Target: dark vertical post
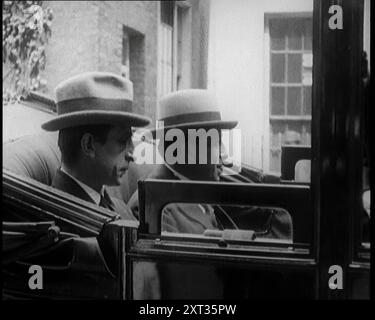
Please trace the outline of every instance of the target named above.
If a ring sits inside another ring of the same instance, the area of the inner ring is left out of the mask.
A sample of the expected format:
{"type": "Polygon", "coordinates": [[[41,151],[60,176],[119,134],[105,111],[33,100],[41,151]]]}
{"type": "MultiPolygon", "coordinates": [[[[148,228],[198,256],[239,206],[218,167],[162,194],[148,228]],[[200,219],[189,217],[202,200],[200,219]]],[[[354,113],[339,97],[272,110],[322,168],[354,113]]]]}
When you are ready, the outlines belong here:
{"type": "Polygon", "coordinates": [[[314,33],[313,110],[313,125],[314,129],[312,141],[313,152],[312,183],[317,230],[316,237],[317,242],[316,252],[319,265],[318,279],[318,297],[324,299],[345,299],[349,285],[346,280],[346,270],[352,258],[353,230],[353,218],[358,211],[361,188],[361,168],[362,164],[360,144],[361,78],[360,71],[363,34],[363,0],[316,0],[314,6],[314,33]],[[328,273],[330,265],[338,265],[342,267],[344,276],[343,290],[331,290],[328,284],[329,278],[333,275],[328,273]],[[329,13],[329,8],[334,5],[342,7],[343,19],[343,29],[331,29],[328,22],[334,13],[329,13]]]}

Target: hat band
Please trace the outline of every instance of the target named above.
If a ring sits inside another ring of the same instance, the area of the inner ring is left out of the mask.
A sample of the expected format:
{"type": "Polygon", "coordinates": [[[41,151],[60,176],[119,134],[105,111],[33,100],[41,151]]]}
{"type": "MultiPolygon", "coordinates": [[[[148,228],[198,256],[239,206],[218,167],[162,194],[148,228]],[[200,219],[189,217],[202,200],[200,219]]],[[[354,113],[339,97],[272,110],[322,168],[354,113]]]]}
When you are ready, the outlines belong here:
{"type": "Polygon", "coordinates": [[[194,113],[182,114],[168,117],[160,119],[157,121],[162,121],[164,122],[164,126],[170,126],[193,122],[214,121],[220,121],[221,119],[220,112],[216,111],[209,111],[207,112],[202,112],[194,113]]]}
{"type": "Polygon", "coordinates": [[[82,98],[78,99],[74,99],[61,101],[57,103],[57,111],[58,115],[61,115],[74,112],[85,111],[113,111],[132,112],[132,101],[123,99],[122,100],[118,99],[96,98],[82,98]]]}

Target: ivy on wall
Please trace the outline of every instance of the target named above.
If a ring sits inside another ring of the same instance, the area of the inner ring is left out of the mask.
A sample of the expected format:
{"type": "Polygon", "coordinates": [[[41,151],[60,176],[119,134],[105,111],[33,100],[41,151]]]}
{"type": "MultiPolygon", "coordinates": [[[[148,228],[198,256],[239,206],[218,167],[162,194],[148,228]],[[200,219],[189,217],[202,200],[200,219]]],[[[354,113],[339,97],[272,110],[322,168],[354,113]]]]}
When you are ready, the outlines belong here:
{"type": "Polygon", "coordinates": [[[42,1],[3,1],[3,102],[18,100],[21,96],[26,96],[30,91],[35,90],[43,91],[46,86],[46,81],[42,77],[41,72],[45,67],[46,59],[46,55],[45,51],[47,42],[51,35],[51,25],[53,18],[52,9],[42,7],[42,1]]]}

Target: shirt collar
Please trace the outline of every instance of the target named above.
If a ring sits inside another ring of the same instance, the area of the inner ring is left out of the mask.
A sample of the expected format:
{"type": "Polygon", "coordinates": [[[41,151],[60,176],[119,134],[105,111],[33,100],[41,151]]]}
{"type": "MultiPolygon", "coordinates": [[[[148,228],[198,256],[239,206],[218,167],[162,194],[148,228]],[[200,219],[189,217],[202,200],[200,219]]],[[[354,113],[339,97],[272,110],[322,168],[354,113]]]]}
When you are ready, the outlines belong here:
{"type": "Polygon", "coordinates": [[[92,188],[82,182],[68,173],[66,169],[62,166],[61,169],[62,173],[63,172],[76,182],[90,197],[94,202],[95,204],[99,205],[101,196],[102,193],[103,195],[104,187],[102,189],[101,194],[96,191],[92,188]]]}

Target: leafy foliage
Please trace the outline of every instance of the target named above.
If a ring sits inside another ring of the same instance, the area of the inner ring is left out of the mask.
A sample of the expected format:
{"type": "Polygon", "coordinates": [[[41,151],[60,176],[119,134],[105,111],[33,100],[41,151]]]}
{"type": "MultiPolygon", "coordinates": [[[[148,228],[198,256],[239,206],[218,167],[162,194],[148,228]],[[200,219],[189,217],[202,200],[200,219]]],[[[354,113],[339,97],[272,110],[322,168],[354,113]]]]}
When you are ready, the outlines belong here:
{"type": "Polygon", "coordinates": [[[3,102],[17,99],[28,94],[32,90],[42,90],[46,87],[46,82],[41,76],[41,72],[45,67],[46,60],[45,47],[51,34],[51,25],[53,17],[51,8],[42,8],[42,1],[3,1],[3,102]]]}

